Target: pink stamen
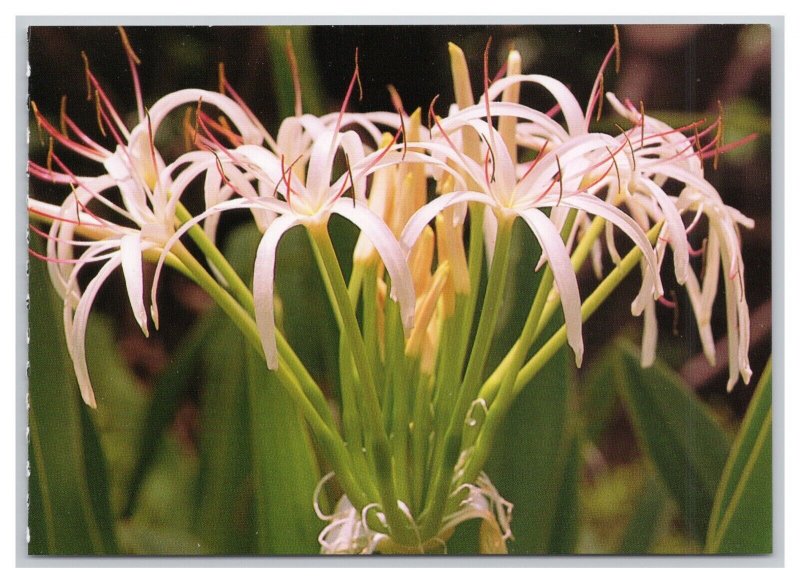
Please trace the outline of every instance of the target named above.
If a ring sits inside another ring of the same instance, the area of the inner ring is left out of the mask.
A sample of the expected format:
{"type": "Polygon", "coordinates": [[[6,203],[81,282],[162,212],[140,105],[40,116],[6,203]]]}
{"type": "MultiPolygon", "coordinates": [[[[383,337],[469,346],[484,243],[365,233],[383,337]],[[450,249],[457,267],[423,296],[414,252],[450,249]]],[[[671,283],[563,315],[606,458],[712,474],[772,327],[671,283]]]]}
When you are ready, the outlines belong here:
{"type": "Polygon", "coordinates": [[[95,97],[99,96],[105,106],[108,110],[115,123],[121,132],[127,136],[129,131],[100,84],[89,68],[88,62],[88,58],[85,58],[85,62],[87,79],[90,81],[95,90],[95,97]]]}
{"type": "Polygon", "coordinates": [[[101,155],[110,156],[111,152],[93,140],[84,132],[77,125],[68,115],[64,114],[62,118],[67,127],[68,127],[88,146],[96,150],[101,155]]]}
{"type": "Polygon", "coordinates": [[[358,50],[356,47],[355,56],[355,68],[352,76],[341,107],[335,128],[333,137],[334,143],[341,127],[343,117],[352,94],[356,82],[358,79],[359,87],[361,87],[358,60],[358,50]]]}
{"type": "Polygon", "coordinates": [[[617,46],[618,38],[619,37],[615,36],[615,42],[605,56],[602,62],[591,91],[589,104],[588,104],[585,116],[585,128],[588,129],[594,108],[598,101],[598,99],[602,99],[601,92],[604,73],[609,63],[612,56],[617,53],[618,45],[617,46]]]}
{"type": "Polygon", "coordinates": [[[519,182],[523,181],[537,165],[544,155],[549,144],[549,140],[546,140],[544,144],[537,154],[535,158],[529,166],[525,173],[522,177],[519,182]]]}
{"type": "Polygon", "coordinates": [[[134,51],[130,43],[126,33],[122,26],[118,26],[118,30],[120,34],[125,52],[128,59],[132,77],[137,106],[139,121],[143,121],[145,113],[139,76],[138,75],[137,65],[141,65],[141,61],[134,51]]]}
{"type": "Polygon", "coordinates": [[[551,108],[546,112],[545,111],[545,115],[551,118],[552,118],[556,115],[561,111],[561,104],[557,104],[551,108]]]}
{"type": "Polygon", "coordinates": [[[44,128],[47,133],[60,143],[69,149],[90,159],[100,162],[104,160],[103,154],[73,140],[63,134],[56,128],[41,114],[33,101],[31,103],[34,114],[40,127],[44,128]]]}
{"type": "Polygon", "coordinates": [[[105,241],[78,241],[65,239],[51,235],[49,233],[37,228],[32,222],[29,227],[32,231],[46,239],[61,243],[75,246],[88,247],[94,246],[105,241]]]}
{"type": "Polygon", "coordinates": [[[673,301],[667,300],[665,296],[662,295],[658,298],[658,302],[670,309],[675,309],[677,305],[677,303],[673,301]]]}
{"type": "Polygon", "coordinates": [[[749,143],[758,138],[758,133],[753,133],[735,142],[724,145],[715,149],[715,152],[709,153],[704,152],[702,157],[706,159],[718,155],[723,154],[749,143]]]}
{"type": "Polygon", "coordinates": [[[116,253],[110,253],[108,254],[95,256],[88,259],[81,258],[77,259],[72,259],[56,258],[43,255],[30,248],[28,250],[31,255],[39,259],[49,263],[60,264],[76,264],[102,261],[113,257],[116,253]]]}
{"type": "Polygon", "coordinates": [[[289,62],[292,78],[295,97],[295,103],[294,108],[296,117],[300,117],[302,114],[302,94],[299,71],[297,60],[293,48],[291,37],[291,32],[287,29],[286,36],[286,48],[287,58],[289,62]]]}
{"type": "MultiPolygon", "coordinates": [[[[65,172],[70,176],[75,184],[82,188],[94,198],[101,200],[105,200],[105,198],[87,187],[60,159],[57,155],[53,154],[53,159],[58,165],[65,172]]],[[[88,215],[104,225],[108,225],[109,223],[92,212],[87,208],[85,204],[81,202],[79,197],[75,195],[76,204],[88,215]]]]}
{"type": "Polygon", "coordinates": [[[64,222],[71,224],[79,226],[83,224],[78,220],[74,220],[59,216],[53,215],[32,207],[28,207],[28,212],[35,215],[43,217],[49,219],[53,221],[64,222]]]}
{"type": "Polygon", "coordinates": [[[218,140],[210,130],[206,122],[206,118],[213,122],[201,109],[201,101],[198,101],[198,107],[196,117],[199,127],[204,131],[206,135],[211,141],[211,143],[222,151],[234,162],[245,167],[246,164],[235,156],[234,156],[232,152],[218,140]]]}

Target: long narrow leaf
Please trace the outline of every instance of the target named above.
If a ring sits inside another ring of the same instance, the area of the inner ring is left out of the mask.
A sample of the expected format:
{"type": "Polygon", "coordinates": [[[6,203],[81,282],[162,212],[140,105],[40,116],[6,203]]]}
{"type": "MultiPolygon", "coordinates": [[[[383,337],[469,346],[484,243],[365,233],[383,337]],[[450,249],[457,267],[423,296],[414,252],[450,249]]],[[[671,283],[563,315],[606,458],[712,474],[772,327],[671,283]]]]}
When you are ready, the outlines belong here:
{"type": "Polygon", "coordinates": [[[772,466],[771,462],[772,394],[771,361],[763,374],[749,406],[747,413],[735,440],[717,492],[708,532],[706,551],[712,553],[769,553],[772,549],[772,466]]]}
{"type": "Polygon", "coordinates": [[[659,363],[647,369],[641,369],[636,348],[627,340],[620,339],[615,343],[618,350],[615,360],[617,375],[616,385],[634,426],[640,444],[654,465],[665,486],[681,508],[684,518],[696,537],[701,538],[707,530],[714,497],[729,450],[728,439],[705,405],[701,403],[676,374],[659,363]]]}
{"type": "MultiPolygon", "coordinates": [[[[82,403],[64,342],[60,303],[53,293],[42,262],[32,259],[29,269],[29,419],[30,503],[28,516],[30,535],[28,550],[31,554],[88,555],[115,553],[117,548],[113,530],[105,465],[94,426],[82,403]]],[[[102,395],[98,395],[98,403],[102,407],[102,395]]]]}

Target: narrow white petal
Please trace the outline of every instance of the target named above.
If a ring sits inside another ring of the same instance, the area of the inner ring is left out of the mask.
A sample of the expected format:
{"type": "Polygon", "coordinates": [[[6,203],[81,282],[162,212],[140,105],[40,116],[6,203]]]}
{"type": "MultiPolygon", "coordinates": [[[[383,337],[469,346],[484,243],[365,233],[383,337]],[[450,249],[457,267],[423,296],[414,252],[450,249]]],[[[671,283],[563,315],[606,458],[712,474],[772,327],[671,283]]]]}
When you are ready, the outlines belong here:
{"type": "Polygon", "coordinates": [[[669,242],[673,250],[676,278],[679,284],[685,283],[689,269],[689,247],[685,228],[681,216],[672,199],[657,185],[647,178],[637,179],[637,184],[653,197],[658,203],[663,213],[669,238],[669,242]]]}
{"type": "Polygon", "coordinates": [[[642,252],[643,256],[654,276],[654,288],[652,292],[656,298],[663,294],[663,289],[659,275],[658,261],[646,235],[630,217],[615,207],[603,201],[589,195],[578,194],[566,197],[562,200],[562,204],[600,216],[612,222],[628,235],[642,252]]]}
{"type": "Polygon", "coordinates": [[[414,311],[416,299],[412,276],[403,251],[399,243],[387,225],[365,205],[359,201],[340,200],[333,205],[331,210],[353,222],[370,241],[376,249],[382,260],[391,279],[391,297],[399,303],[404,328],[407,332],[413,327],[414,311]]]}
{"type": "Polygon", "coordinates": [[[560,106],[568,127],[570,135],[575,136],[585,133],[584,126],[584,114],[577,100],[570,90],[561,82],[551,77],[540,75],[512,75],[493,83],[489,90],[490,100],[499,95],[505,88],[516,83],[528,82],[540,85],[546,89],[553,95],[560,106]]]}
{"type": "Polygon", "coordinates": [[[75,372],[83,400],[89,407],[96,408],[96,403],[93,388],[90,380],[86,361],[85,344],[85,337],[89,314],[94,301],[101,286],[115,269],[120,265],[122,257],[118,255],[110,259],[100,270],[88,285],[81,298],[75,311],[73,325],[68,337],[75,372]]]}
{"type": "MultiPolygon", "coordinates": [[[[165,117],[176,108],[188,103],[196,103],[202,99],[203,105],[210,104],[216,107],[229,118],[240,132],[246,143],[259,145],[262,141],[262,135],[258,128],[254,126],[249,117],[245,112],[235,101],[220,93],[197,89],[185,89],[168,94],[157,101],[149,111],[150,124],[154,135],[165,117]]],[[[149,132],[146,122],[136,127],[149,132]]]]}
{"type": "Polygon", "coordinates": [[[120,250],[122,267],[129,301],[135,318],[145,336],[148,336],[147,319],[143,296],[142,251],[142,242],[140,233],[123,236],[120,241],[120,250]]]}
{"type": "Polygon", "coordinates": [[[652,298],[647,298],[647,302],[644,311],[644,322],[641,353],[641,367],[646,368],[652,366],[655,361],[658,333],[658,327],[655,302],[652,298]]]}
{"type": "Polygon", "coordinates": [[[688,296],[696,319],[701,342],[705,356],[709,363],[713,366],[716,364],[716,351],[710,321],[710,312],[706,314],[702,301],[702,292],[697,277],[694,272],[690,270],[685,284],[688,296]]]}
{"type": "Polygon", "coordinates": [[[537,209],[531,208],[519,213],[535,234],[547,256],[561,300],[564,313],[568,341],[575,354],[576,366],[580,367],[583,355],[583,349],[581,307],[581,301],[576,278],[569,255],[558,231],[546,215],[537,209]]]}
{"type": "Polygon", "coordinates": [[[287,204],[281,201],[261,198],[256,201],[245,199],[235,199],[223,202],[194,217],[182,225],[164,244],[155,269],[151,291],[151,314],[155,327],[159,327],[159,315],[157,305],[156,294],[161,272],[170,251],[179,240],[190,228],[211,215],[234,209],[247,208],[263,208],[267,210],[282,213],[291,212],[287,204]]]}
{"type": "Polygon", "coordinates": [[[274,220],[265,233],[258,247],[255,264],[253,289],[254,293],[255,319],[267,363],[269,369],[274,370],[278,368],[278,355],[275,334],[274,305],[274,274],[278,243],[285,232],[300,223],[293,215],[284,215],[274,220]]]}
{"type": "Polygon", "coordinates": [[[319,204],[323,202],[330,188],[334,158],[340,142],[340,135],[335,136],[332,131],[328,131],[319,136],[312,147],[305,184],[311,199],[317,203],[314,207],[319,208],[319,204]]]}
{"type": "Polygon", "coordinates": [[[472,201],[481,203],[490,206],[495,206],[494,200],[486,194],[469,191],[462,191],[441,196],[428,203],[412,215],[401,234],[400,241],[402,248],[408,253],[428,223],[446,208],[460,203],[472,201]]]}

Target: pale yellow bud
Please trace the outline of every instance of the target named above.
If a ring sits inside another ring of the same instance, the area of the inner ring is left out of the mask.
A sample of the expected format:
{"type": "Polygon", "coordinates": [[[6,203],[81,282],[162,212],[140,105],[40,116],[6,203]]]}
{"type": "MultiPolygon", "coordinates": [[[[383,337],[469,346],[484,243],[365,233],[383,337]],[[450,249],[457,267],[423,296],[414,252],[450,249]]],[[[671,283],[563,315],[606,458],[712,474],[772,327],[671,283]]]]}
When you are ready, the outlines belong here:
{"type": "Polygon", "coordinates": [[[418,301],[415,316],[415,325],[407,342],[406,347],[406,354],[413,358],[420,357],[423,342],[427,337],[428,327],[436,311],[438,301],[449,278],[450,268],[449,263],[445,262],[440,264],[433,276],[430,287],[420,301],[418,301]]]}

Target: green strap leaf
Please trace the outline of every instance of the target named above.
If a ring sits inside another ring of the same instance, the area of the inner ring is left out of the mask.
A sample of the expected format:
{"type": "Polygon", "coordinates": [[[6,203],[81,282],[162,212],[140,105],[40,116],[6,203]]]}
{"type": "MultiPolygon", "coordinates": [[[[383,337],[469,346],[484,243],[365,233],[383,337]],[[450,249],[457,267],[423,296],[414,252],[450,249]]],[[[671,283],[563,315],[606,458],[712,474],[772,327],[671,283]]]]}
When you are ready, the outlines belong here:
{"type": "Polygon", "coordinates": [[[768,553],[772,552],[772,466],[771,462],[772,444],[772,368],[770,360],[759,382],[734,443],[723,473],[714,503],[706,543],[706,552],[743,554],[768,553]]]}
{"type": "Polygon", "coordinates": [[[28,550],[29,554],[82,555],[112,554],[117,552],[104,459],[93,422],[81,400],[64,341],[60,302],[52,291],[43,262],[31,259],[29,267],[29,435],[29,539],[28,550]]]}
{"type": "Polygon", "coordinates": [[[680,507],[687,523],[697,538],[702,538],[708,526],[715,493],[729,450],[729,442],[724,432],[705,406],[675,373],[659,362],[646,369],[641,368],[637,349],[628,340],[620,339],[615,342],[616,386],[632,421],[640,445],[652,462],[663,483],[680,507]]]}

